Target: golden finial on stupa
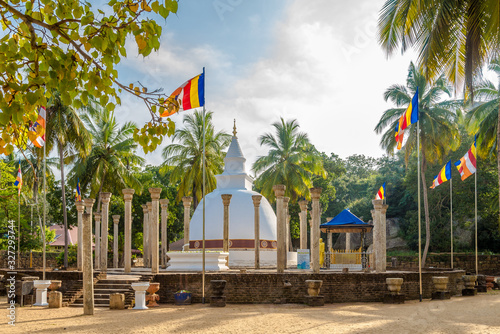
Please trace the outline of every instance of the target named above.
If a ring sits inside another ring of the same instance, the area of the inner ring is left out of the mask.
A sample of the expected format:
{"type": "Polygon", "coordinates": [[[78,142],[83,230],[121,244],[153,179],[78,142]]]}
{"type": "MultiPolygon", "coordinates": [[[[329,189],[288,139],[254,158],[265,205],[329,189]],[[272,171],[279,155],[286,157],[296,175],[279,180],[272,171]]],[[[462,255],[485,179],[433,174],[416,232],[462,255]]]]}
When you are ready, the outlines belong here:
{"type": "Polygon", "coordinates": [[[237,134],[236,127],[236,120],[234,119],[233,134],[233,136],[237,138],[236,135],[237,134]]]}

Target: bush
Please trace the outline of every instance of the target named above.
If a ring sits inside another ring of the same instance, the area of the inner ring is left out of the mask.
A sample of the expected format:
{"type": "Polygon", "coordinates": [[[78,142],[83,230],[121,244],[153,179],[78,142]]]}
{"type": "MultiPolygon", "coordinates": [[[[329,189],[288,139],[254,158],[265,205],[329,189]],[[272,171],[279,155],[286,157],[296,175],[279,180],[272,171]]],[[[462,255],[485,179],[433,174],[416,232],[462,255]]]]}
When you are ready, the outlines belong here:
{"type": "MultiPolygon", "coordinates": [[[[77,264],[77,245],[68,245],[68,265],[69,267],[78,265],[77,264]]],[[[64,266],[64,251],[60,252],[56,259],[58,267],[59,266],[64,266]]]]}

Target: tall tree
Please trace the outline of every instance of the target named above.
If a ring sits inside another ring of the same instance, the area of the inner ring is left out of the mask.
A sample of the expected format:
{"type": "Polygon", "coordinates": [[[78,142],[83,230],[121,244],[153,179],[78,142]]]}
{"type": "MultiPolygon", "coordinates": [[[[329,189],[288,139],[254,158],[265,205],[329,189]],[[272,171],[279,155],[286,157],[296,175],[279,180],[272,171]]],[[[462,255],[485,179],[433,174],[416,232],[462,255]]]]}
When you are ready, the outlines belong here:
{"type": "Polygon", "coordinates": [[[299,131],[299,125],[296,119],[287,121],[280,117],[280,121],[272,124],[275,129],[275,134],[267,133],[259,137],[260,145],[264,145],[269,147],[269,151],[267,155],[258,157],[252,168],[257,173],[261,173],[256,181],[258,187],[262,189],[262,194],[269,199],[274,199],[274,194],[272,189],[275,184],[284,184],[286,187],[286,194],[293,201],[300,197],[310,198],[309,188],[313,186],[312,179],[313,175],[326,176],[326,172],[324,168],[320,154],[309,141],[307,134],[299,131]]]}
{"type": "Polygon", "coordinates": [[[65,175],[64,170],[65,162],[69,162],[68,157],[76,154],[84,156],[88,153],[90,146],[90,137],[77,111],[72,107],[63,104],[62,100],[59,93],[55,93],[50,101],[47,109],[46,122],[46,146],[47,152],[49,152],[54,148],[56,149],[59,157],[59,163],[61,178],[63,216],[65,235],[65,244],[64,267],[68,266],[67,258],[68,256],[68,230],[66,205],[65,182],[65,175]]]}
{"type": "MultiPolygon", "coordinates": [[[[132,138],[136,126],[131,122],[127,122],[120,127],[112,111],[102,107],[94,101],[88,102],[87,111],[82,117],[91,136],[91,150],[87,157],[75,157],[76,161],[70,175],[72,184],[76,185],[78,177],[82,190],[88,190],[92,199],[103,191],[112,191],[117,189],[132,188],[139,194],[142,190],[141,184],[134,175],[135,168],[144,164],[144,159],[136,155],[137,144],[132,138]]],[[[100,209],[100,200],[98,200],[98,212],[100,209]]]]}
{"type": "MultiPolygon", "coordinates": [[[[163,149],[162,155],[165,160],[160,171],[164,175],[168,170],[169,166],[174,166],[171,175],[172,182],[180,182],[177,197],[177,201],[181,200],[183,196],[193,196],[194,200],[193,207],[195,208],[202,198],[203,168],[203,114],[200,110],[193,113],[184,115],[183,122],[185,126],[183,129],[177,129],[172,138],[174,142],[163,149]]],[[[205,119],[205,159],[206,181],[206,193],[209,193],[216,188],[216,180],[215,175],[222,173],[224,164],[225,149],[228,147],[231,140],[231,136],[223,131],[216,132],[212,120],[213,112],[206,112],[205,119]]]]}
{"type": "MultiPolygon", "coordinates": [[[[394,130],[399,119],[405,111],[418,87],[419,93],[419,106],[420,148],[422,157],[420,173],[421,172],[426,230],[426,241],[422,261],[424,266],[429,247],[431,235],[430,228],[429,209],[427,191],[427,185],[425,173],[428,163],[434,163],[442,160],[450,150],[457,148],[460,144],[460,137],[456,122],[456,115],[453,111],[460,103],[455,101],[440,101],[443,94],[450,96],[450,90],[444,76],[440,76],[435,82],[431,83],[427,81],[422,68],[417,69],[412,62],[409,68],[409,73],[406,86],[400,85],[393,85],[386,90],[384,97],[387,102],[389,100],[397,106],[385,111],[375,128],[375,133],[381,133],[386,129],[381,138],[381,145],[388,153],[392,154],[397,144],[394,130]]],[[[414,123],[405,131],[409,133],[404,149],[406,162],[408,162],[410,155],[417,150],[417,123],[414,123]]]]}

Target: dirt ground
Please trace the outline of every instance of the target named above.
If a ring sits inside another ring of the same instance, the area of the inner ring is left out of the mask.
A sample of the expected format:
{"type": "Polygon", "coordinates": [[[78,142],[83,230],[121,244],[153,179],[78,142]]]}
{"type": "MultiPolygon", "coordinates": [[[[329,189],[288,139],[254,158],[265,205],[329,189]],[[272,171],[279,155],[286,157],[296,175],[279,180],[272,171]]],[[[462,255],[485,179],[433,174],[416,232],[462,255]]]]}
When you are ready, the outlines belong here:
{"type": "Polygon", "coordinates": [[[211,307],[207,304],[196,304],[188,306],[162,305],[158,308],[146,310],[111,310],[97,307],[94,316],[83,316],[83,309],[69,307],[58,309],[31,307],[17,308],[15,326],[8,325],[8,314],[6,297],[0,297],[0,333],[199,333],[393,333],[500,333],[500,292],[494,291],[474,297],[457,297],[444,301],[409,301],[401,305],[388,305],[380,303],[327,304],[323,307],[311,307],[295,304],[273,305],[245,305],[229,304],[224,308],[211,307]]]}

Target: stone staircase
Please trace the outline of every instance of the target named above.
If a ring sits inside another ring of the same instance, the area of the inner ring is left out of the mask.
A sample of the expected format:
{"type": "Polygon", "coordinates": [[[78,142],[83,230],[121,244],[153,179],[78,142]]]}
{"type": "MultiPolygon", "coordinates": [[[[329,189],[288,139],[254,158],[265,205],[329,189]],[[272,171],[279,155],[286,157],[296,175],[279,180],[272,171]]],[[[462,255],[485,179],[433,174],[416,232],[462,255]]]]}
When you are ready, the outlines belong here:
{"type": "MultiPolygon", "coordinates": [[[[114,275],[108,274],[106,279],[100,279],[96,282],[94,282],[94,303],[95,307],[109,307],[110,294],[115,293],[121,293],[125,295],[125,308],[131,308],[134,298],[134,291],[131,286],[131,283],[142,281],[149,281],[149,278],[144,278],[140,275],[114,275]]],[[[83,292],[74,302],[69,304],[69,306],[76,307],[83,307],[83,292]]]]}

